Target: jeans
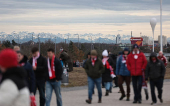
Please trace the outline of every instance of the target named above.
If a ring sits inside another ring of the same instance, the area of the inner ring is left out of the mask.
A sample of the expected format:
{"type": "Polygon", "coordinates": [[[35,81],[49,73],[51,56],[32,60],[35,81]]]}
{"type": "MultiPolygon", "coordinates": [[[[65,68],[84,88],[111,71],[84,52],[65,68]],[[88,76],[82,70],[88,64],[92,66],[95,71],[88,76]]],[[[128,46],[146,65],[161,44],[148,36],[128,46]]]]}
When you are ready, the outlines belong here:
{"type": "Polygon", "coordinates": [[[143,77],[141,76],[132,76],[132,80],[133,84],[134,96],[135,94],[134,99],[136,101],[140,101],[142,99],[141,95],[142,85],[142,81],[143,77]]]}
{"type": "Polygon", "coordinates": [[[95,83],[96,85],[96,87],[98,91],[98,96],[100,100],[102,97],[101,83],[102,79],[101,77],[96,79],[94,79],[90,77],[88,77],[88,97],[91,101],[92,99],[92,95],[94,88],[95,83]]]}
{"type": "Polygon", "coordinates": [[[130,97],[130,87],[131,77],[129,76],[121,76],[120,74],[118,82],[120,90],[123,96],[124,94],[125,96],[125,92],[123,86],[124,80],[126,82],[127,90],[127,97],[130,97]]]}
{"type": "Polygon", "coordinates": [[[157,101],[155,94],[155,86],[157,88],[158,92],[158,98],[161,99],[162,99],[162,95],[163,89],[162,91],[163,85],[163,78],[159,78],[161,79],[154,80],[150,80],[150,87],[151,91],[152,101],[156,103],[157,101]]]}
{"type": "Polygon", "coordinates": [[[53,81],[47,81],[46,84],[46,106],[50,106],[50,103],[52,95],[53,89],[55,91],[56,97],[57,106],[62,106],[62,98],[60,89],[61,83],[61,81],[55,82],[57,81],[51,82],[53,81]]]}
{"type": "Polygon", "coordinates": [[[44,106],[45,104],[45,80],[43,79],[37,79],[36,82],[36,87],[34,93],[35,95],[36,93],[36,91],[38,87],[40,98],[39,96],[40,100],[39,98],[40,102],[40,106],[44,106]]]}
{"type": "Polygon", "coordinates": [[[105,85],[105,89],[108,91],[110,91],[112,87],[112,82],[106,82],[104,83],[105,85]]]}

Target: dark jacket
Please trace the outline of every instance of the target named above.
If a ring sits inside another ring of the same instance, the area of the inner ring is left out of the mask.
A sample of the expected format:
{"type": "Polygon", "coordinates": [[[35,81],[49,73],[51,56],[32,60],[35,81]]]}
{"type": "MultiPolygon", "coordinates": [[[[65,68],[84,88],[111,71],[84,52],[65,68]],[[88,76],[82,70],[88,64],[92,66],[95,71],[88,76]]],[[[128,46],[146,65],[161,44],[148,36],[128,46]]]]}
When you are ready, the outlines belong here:
{"type": "MultiPolygon", "coordinates": [[[[108,70],[105,65],[104,68],[105,66],[105,71],[102,75],[102,80],[105,82],[112,82],[112,80],[113,80],[111,76],[111,72],[109,68],[108,70]]],[[[110,57],[107,61],[109,62],[110,66],[112,66],[113,68],[114,64],[113,61],[110,57]]]]}
{"type": "Polygon", "coordinates": [[[162,78],[164,78],[165,72],[165,67],[163,62],[157,58],[157,57],[156,53],[151,53],[150,57],[150,61],[148,62],[147,67],[145,73],[145,77],[147,81],[149,77],[150,81],[151,80],[162,78]],[[151,57],[156,57],[156,62],[154,62],[156,63],[152,62],[151,57]]]}
{"type": "Polygon", "coordinates": [[[142,76],[143,75],[143,71],[144,71],[147,65],[147,60],[144,54],[144,52],[143,54],[140,50],[139,53],[139,54],[133,54],[133,52],[128,55],[127,61],[126,64],[127,62],[127,67],[131,74],[131,76],[142,76]],[[135,55],[137,55],[137,58],[138,59],[133,58],[136,57],[135,55]]]}
{"type": "MultiPolygon", "coordinates": [[[[47,77],[48,72],[47,63],[46,57],[45,59],[41,54],[40,56],[37,60],[37,69],[34,71],[36,80],[43,80],[41,79],[47,80],[48,76],[47,77]]],[[[32,57],[29,61],[29,62],[32,66],[33,59],[32,57]]]]}
{"type": "Polygon", "coordinates": [[[30,92],[34,92],[35,88],[35,75],[31,65],[28,61],[28,59],[25,55],[24,58],[18,63],[21,63],[19,64],[24,63],[23,69],[24,68],[27,74],[26,78],[27,82],[30,92]]]}
{"type": "Polygon", "coordinates": [[[126,76],[130,76],[130,72],[127,68],[126,64],[122,62],[123,58],[123,55],[121,55],[118,59],[118,61],[116,65],[116,75],[126,76]]]}
{"type": "MultiPolygon", "coordinates": [[[[56,78],[53,79],[49,79],[49,72],[48,75],[48,81],[57,81],[55,80],[59,81],[62,80],[62,76],[63,72],[62,66],[60,60],[55,57],[54,63],[55,65],[55,74],[56,78]]],[[[50,67],[51,65],[51,59],[50,61],[50,67]]]]}
{"type": "Polygon", "coordinates": [[[66,65],[68,64],[69,70],[68,68],[68,72],[74,71],[73,70],[73,64],[69,55],[67,55],[69,54],[64,51],[62,51],[60,55],[60,57],[62,60],[65,66],[66,65]]]}
{"type": "Polygon", "coordinates": [[[84,68],[88,76],[94,79],[100,78],[101,77],[103,72],[104,72],[104,68],[103,64],[101,60],[97,58],[97,59],[94,66],[93,67],[91,59],[88,59],[85,64],[84,68]]]}
{"type": "Polygon", "coordinates": [[[4,74],[3,72],[2,84],[4,80],[9,79],[13,81],[16,85],[19,91],[20,90],[23,88],[27,87],[26,78],[25,80],[26,74],[25,70],[21,67],[14,67],[12,68],[7,69],[7,70],[4,74]]]}

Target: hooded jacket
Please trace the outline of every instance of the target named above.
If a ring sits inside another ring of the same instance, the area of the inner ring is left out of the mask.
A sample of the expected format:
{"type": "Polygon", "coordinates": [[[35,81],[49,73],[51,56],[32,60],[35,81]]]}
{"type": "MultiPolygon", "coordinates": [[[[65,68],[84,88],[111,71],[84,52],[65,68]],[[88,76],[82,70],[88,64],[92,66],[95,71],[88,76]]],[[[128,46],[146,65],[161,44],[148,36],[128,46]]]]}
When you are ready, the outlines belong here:
{"type": "Polygon", "coordinates": [[[144,74],[142,72],[144,71],[147,65],[147,60],[144,54],[140,51],[136,54],[135,55],[132,51],[128,56],[127,61],[127,67],[131,74],[131,76],[141,76],[144,74]],[[135,58],[136,56],[136,60],[135,58]]]}
{"type": "Polygon", "coordinates": [[[156,53],[152,52],[154,53],[151,53],[150,57],[150,61],[148,62],[147,67],[145,73],[145,77],[147,81],[149,77],[150,80],[160,79],[158,78],[164,78],[165,72],[165,67],[163,62],[157,58],[157,57],[156,53]],[[151,59],[151,57],[156,57],[156,62],[153,62],[151,59]]]}
{"type": "Polygon", "coordinates": [[[19,62],[20,64],[24,63],[23,69],[24,68],[27,74],[26,78],[27,82],[30,92],[34,92],[35,88],[35,77],[33,69],[31,65],[28,61],[28,60],[27,56],[23,56],[25,57],[19,62]]]}
{"type": "Polygon", "coordinates": [[[85,64],[84,68],[88,76],[95,79],[100,78],[102,76],[102,72],[103,74],[105,70],[103,64],[101,60],[97,58],[97,61],[96,59],[95,63],[93,67],[91,59],[88,59],[85,64]]]}
{"type": "Polygon", "coordinates": [[[126,62],[125,64],[123,61],[123,55],[121,55],[118,59],[116,66],[116,75],[126,76],[130,76],[130,72],[127,68],[126,62]]]}
{"type": "Polygon", "coordinates": [[[61,58],[65,66],[67,63],[69,68],[67,71],[69,72],[73,71],[73,65],[70,57],[67,52],[63,51],[62,51],[59,58],[61,58]]]}
{"type": "Polygon", "coordinates": [[[30,106],[29,91],[27,87],[25,78],[26,74],[26,73],[23,68],[17,67],[13,67],[15,68],[9,68],[4,74],[3,72],[3,77],[2,82],[0,86],[0,106],[30,106]]]}

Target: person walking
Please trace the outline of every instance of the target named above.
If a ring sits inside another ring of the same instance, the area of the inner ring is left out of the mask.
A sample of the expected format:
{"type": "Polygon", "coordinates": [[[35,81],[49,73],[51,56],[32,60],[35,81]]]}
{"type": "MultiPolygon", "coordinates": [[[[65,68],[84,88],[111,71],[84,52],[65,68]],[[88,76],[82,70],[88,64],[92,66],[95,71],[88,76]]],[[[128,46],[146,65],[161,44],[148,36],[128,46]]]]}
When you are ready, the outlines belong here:
{"type": "Polygon", "coordinates": [[[25,76],[26,78],[26,73],[24,69],[20,67],[18,67],[17,55],[15,51],[11,49],[5,49],[0,52],[0,69],[3,74],[2,83],[1,81],[0,90],[0,106],[30,106],[30,96],[29,90],[26,83],[25,76]]]}
{"type": "Polygon", "coordinates": [[[27,56],[22,53],[21,51],[17,51],[18,60],[19,66],[24,68],[27,74],[26,78],[27,82],[27,84],[29,88],[31,94],[34,94],[35,86],[35,75],[33,69],[31,65],[28,61],[28,60],[27,56]]]}
{"type": "Polygon", "coordinates": [[[55,91],[56,97],[57,106],[62,106],[62,99],[60,87],[61,87],[62,74],[63,72],[62,66],[60,62],[60,60],[55,57],[54,50],[51,48],[50,47],[47,51],[48,59],[47,58],[48,72],[48,79],[46,83],[46,106],[50,106],[51,99],[53,90],[55,91]]]}
{"type": "Polygon", "coordinates": [[[96,86],[98,90],[98,99],[99,97],[98,103],[101,103],[102,101],[102,92],[101,88],[102,74],[104,71],[104,67],[102,62],[97,56],[97,52],[96,50],[92,50],[91,53],[91,58],[87,60],[84,67],[88,77],[88,100],[87,98],[86,103],[91,104],[92,102],[92,95],[94,88],[95,83],[96,85],[96,86]]]}
{"type": "Polygon", "coordinates": [[[123,55],[120,56],[116,65],[116,74],[119,78],[118,79],[118,84],[121,91],[121,95],[122,94],[119,100],[123,100],[123,98],[127,96],[127,97],[126,101],[130,101],[130,87],[131,77],[130,72],[127,68],[127,66],[126,62],[128,57],[129,51],[128,47],[127,49],[126,47],[123,52],[123,55]],[[124,90],[123,87],[123,83],[126,82],[127,90],[127,95],[126,95],[124,90]]]}
{"type": "Polygon", "coordinates": [[[157,58],[162,61],[163,61],[165,67],[166,67],[168,62],[166,57],[164,56],[162,51],[159,51],[159,54],[157,58]]]}
{"type": "Polygon", "coordinates": [[[157,88],[158,92],[158,97],[161,103],[163,103],[162,95],[163,89],[162,91],[163,85],[163,84],[165,73],[165,67],[163,62],[157,58],[157,57],[156,53],[152,52],[154,53],[151,53],[150,58],[150,60],[147,65],[145,77],[147,82],[149,78],[150,83],[151,93],[152,98],[152,102],[151,105],[153,105],[157,103],[157,101],[155,93],[155,87],[157,88]]]}
{"type": "MultiPolygon", "coordinates": [[[[114,81],[115,85],[114,88],[119,87],[118,82],[118,76],[117,74],[115,78],[114,77],[114,81]]],[[[119,53],[116,60],[116,65],[118,61],[120,56],[122,55],[122,51],[120,52],[119,53]]],[[[118,92],[119,93],[121,93],[120,89],[118,92]]],[[[114,68],[116,69],[116,67],[114,68]]],[[[114,73],[116,74],[116,72],[114,73]]],[[[115,71],[116,71],[117,70],[115,70],[115,71]]]]}
{"type": "Polygon", "coordinates": [[[141,90],[142,88],[142,82],[143,76],[142,78],[143,72],[143,70],[144,72],[147,64],[147,60],[143,52],[139,51],[139,46],[136,44],[134,44],[132,48],[133,48],[133,51],[128,55],[127,62],[127,67],[131,74],[132,78],[133,87],[134,93],[134,99],[133,103],[137,103],[137,102],[141,104],[142,102],[141,90]]]}
{"type": "Polygon", "coordinates": [[[40,97],[39,96],[40,100],[40,106],[44,106],[45,104],[45,83],[47,78],[48,70],[47,66],[47,62],[46,58],[45,58],[40,54],[38,49],[37,47],[33,47],[31,51],[32,52],[32,56],[33,56],[29,61],[29,62],[32,66],[35,74],[36,82],[36,86],[34,92],[35,95],[36,93],[37,88],[38,88],[40,97]]]}
{"type": "Polygon", "coordinates": [[[105,96],[109,96],[110,89],[112,86],[112,78],[116,77],[115,76],[113,70],[113,65],[114,67],[113,62],[111,59],[111,58],[108,57],[108,51],[106,50],[104,50],[102,54],[103,58],[102,60],[103,64],[104,68],[105,66],[105,71],[102,75],[102,79],[104,83],[106,91],[106,92],[105,96]]]}

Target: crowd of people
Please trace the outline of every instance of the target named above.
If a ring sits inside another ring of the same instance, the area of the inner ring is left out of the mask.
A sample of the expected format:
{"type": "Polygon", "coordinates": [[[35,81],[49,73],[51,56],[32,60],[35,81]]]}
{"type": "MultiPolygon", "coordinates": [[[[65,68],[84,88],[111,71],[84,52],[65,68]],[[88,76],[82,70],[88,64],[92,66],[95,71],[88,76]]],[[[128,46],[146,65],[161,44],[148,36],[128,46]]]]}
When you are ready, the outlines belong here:
{"type": "MultiPolygon", "coordinates": [[[[148,62],[143,52],[139,50],[139,46],[136,44],[134,44],[131,53],[127,47],[122,52],[121,51],[117,57],[110,52],[105,49],[102,53],[102,59],[99,58],[96,50],[91,50],[87,55],[87,59],[84,61],[83,66],[87,74],[88,86],[88,98],[85,103],[92,104],[92,96],[95,92],[94,93],[95,85],[98,91],[98,103],[102,103],[102,87],[106,89],[105,96],[109,96],[110,93],[112,93],[113,83],[113,79],[115,83],[115,87],[119,87],[119,93],[121,93],[119,100],[126,98],[126,101],[130,101],[131,86],[130,85],[132,80],[133,89],[134,93],[133,103],[135,104],[137,103],[142,104],[142,98],[141,91],[144,87],[147,101],[149,97],[148,94],[148,89],[147,85],[148,81],[150,82],[151,94],[152,101],[151,105],[157,104],[157,99],[155,93],[155,87],[157,87],[158,93],[158,98],[162,104],[163,103],[162,94],[163,83],[166,69],[167,62],[166,58],[160,50],[158,58],[156,53],[151,53],[148,62]],[[125,92],[123,84],[125,81],[127,92],[125,92]]],[[[5,49],[0,52],[0,106],[30,106],[30,95],[36,95],[36,91],[39,90],[39,102],[40,106],[50,106],[51,99],[53,91],[54,90],[56,97],[56,102],[57,106],[62,106],[61,83],[63,72],[63,67],[68,66],[67,72],[72,71],[74,64],[72,64],[71,60],[66,51],[62,49],[60,50],[61,54],[59,59],[55,57],[54,49],[50,48],[47,51],[47,58],[43,57],[40,53],[37,47],[31,48],[32,58],[30,59],[22,52],[18,46],[15,46],[14,49],[5,49]]],[[[79,61],[75,62],[75,66],[79,66],[79,61]]]]}
{"type": "Polygon", "coordinates": [[[147,82],[149,81],[150,82],[151,94],[152,101],[151,105],[156,105],[157,101],[155,93],[155,87],[157,88],[158,92],[158,99],[159,99],[161,103],[163,103],[162,94],[163,83],[166,69],[167,61],[166,57],[163,54],[160,50],[158,58],[156,53],[151,53],[148,62],[143,52],[139,50],[139,46],[135,43],[132,48],[133,50],[130,52],[128,48],[125,48],[122,53],[121,51],[115,62],[109,51],[105,50],[103,51],[102,55],[102,59],[99,59],[98,55],[96,50],[92,50],[89,57],[88,58],[83,65],[88,77],[88,98],[85,103],[91,104],[92,102],[92,95],[94,91],[95,84],[98,90],[98,103],[102,103],[102,99],[101,84],[102,82],[106,90],[106,92],[105,96],[109,96],[109,93],[112,93],[112,83],[113,79],[117,79],[115,81],[115,85],[119,87],[121,95],[119,99],[119,100],[123,100],[126,96],[126,101],[130,101],[130,96],[131,90],[130,85],[132,79],[132,85],[134,93],[133,103],[135,104],[137,103],[141,104],[142,102],[142,98],[141,91],[143,87],[146,95],[146,100],[148,100],[149,99],[147,82]],[[126,84],[127,93],[125,93],[123,85],[124,81],[126,84]]]}

